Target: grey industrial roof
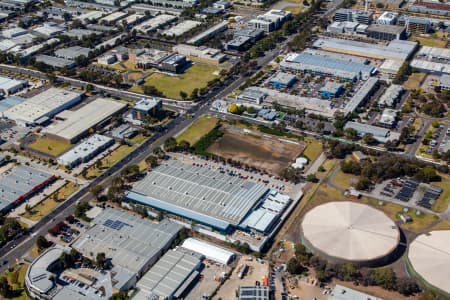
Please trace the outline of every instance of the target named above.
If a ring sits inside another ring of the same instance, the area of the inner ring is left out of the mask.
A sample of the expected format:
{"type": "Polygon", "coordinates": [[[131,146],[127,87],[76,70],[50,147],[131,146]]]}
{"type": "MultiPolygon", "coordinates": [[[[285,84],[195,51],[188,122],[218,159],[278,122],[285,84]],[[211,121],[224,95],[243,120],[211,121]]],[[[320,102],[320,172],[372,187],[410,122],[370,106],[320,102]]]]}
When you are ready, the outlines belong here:
{"type": "Polygon", "coordinates": [[[41,54],[35,56],[37,62],[41,62],[53,67],[57,68],[61,68],[68,67],[74,65],[74,61],[63,58],[57,57],[41,54]]]}
{"type": "Polygon", "coordinates": [[[270,293],[270,288],[267,286],[241,286],[239,289],[239,300],[269,300],[270,298],[269,291],[270,293]]]}
{"type": "Polygon", "coordinates": [[[27,166],[19,166],[9,171],[5,176],[0,178],[0,210],[4,209],[11,204],[20,197],[24,195],[33,190],[37,186],[41,184],[51,178],[52,174],[47,173],[27,166]]]}
{"type": "Polygon", "coordinates": [[[152,109],[161,103],[161,100],[156,98],[154,98],[150,99],[146,98],[139,101],[134,105],[134,109],[145,111],[148,111],[152,109]]]}
{"type": "Polygon", "coordinates": [[[282,65],[286,64],[286,67],[291,68],[310,69],[326,73],[330,73],[343,76],[354,77],[358,77],[362,76],[368,78],[375,71],[374,67],[364,64],[332,58],[330,57],[318,56],[305,53],[293,54],[289,54],[286,58],[281,64],[282,65]]]}
{"type": "Polygon", "coordinates": [[[26,100],[26,98],[18,97],[20,96],[10,96],[0,101],[0,112],[6,111],[8,109],[26,100]]]}
{"type": "Polygon", "coordinates": [[[336,285],[329,297],[328,300],[350,300],[348,299],[355,300],[382,300],[382,299],[371,295],[354,290],[350,288],[339,285],[336,285]]]}
{"type": "Polygon", "coordinates": [[[296,76],[292,74],[283,72],[277,72],[270,80],[270,82],[274,82],[281,83],[286,85],[290,83],[297,78],[296,77],[296,76]]]}
{"type": "MultiPolygon", "coordinates": [[[[448,74],[445,74],[441,75],[441,76],[439,80],[440,83],[438,83],[442,86],[446,86],[449,87],[450,85],[450,75],[448,74]]],[[[2,102],[4,101],[0,102],[0,105],[2,102]]]]}
{"type": "Polygon", "coordinates": [[[179,296],[183,292],[182,287],[186,288],[185,281],[188,280],[192,281],[194,276],[199,274],[195,271],[199,268],[201,261],[198,255],[187,251],[181,251],[169,250],[137,283],[138,292],[133,299],[137,300],[160,299],[168,299],[175,295],[179,296]],[[160,298],[151,298],[156,296],[160,298]]]}
{"type": "Polygon", "coordinates": [[[389,33],[394,34],[401,34],[405,29],[405,27],[404,26],[400,26],[387,24],[371,24],[367,29],[367,31],[372,31],[389,33]]]}
{"type": "Polygon", "coordinates": [[[350,55],[325,51],[317,49],[308,48],[303,51],[303,53],[318,56],[320,56],[332,58],[347,61],[354,62],[362,64],[367,64],[368,60],[366,58],[350,55]]]}
{"type": "Polygon", "coordinates": [[[2,76],[0,76],[0,90],[8,90],[10,89],[18,86],[22,86],[28,82],[25,80],[19,80],[6,77],[2,76]]]}
{"type": "Polygon", "coordinates": [[[387,129],[358,122],[348,121],[344,127],[344,129],[351,128],[355,129],[358,133],[358,134],[363,135],[367,133],[368,133],[372,134],[375,139],[381,142],[385,142],[389,139],[390,131],[391,130],[387,129]]]}
{"type": "Polygon", "coordinates": [[[146,219],[139,218],[128,212],[110,208],[107,208],[91,222],[91,227],[75,241],[72,247],[87,257],[95,259],[96,254],[100,252],[104,252],[107,258],[111,258],[114,265],[118,265],[135,273],[139,273],[148,263],[160,255],[161,251],[169,245],[172,240],[181,228],[181,226],[166,219],[165,219],[158,224],[146,219]]]}
{"type": "Polygon", "coordinates": [[[389,59],[404,60],[408,58],[414,50],[418,43],[415,42],[399,40],[393,40],[388,45],[374,44],[364,42],[332,38],[319,38],[313,43],[314,47],[336,52],[341,52],[365,57],[369,57],[389,59]]]}
{"type": "Polygon", "coordinates": [[[59,49],[54,52],[55,56],[64,58],[69,59],[74,59],[80,56],[83,56],[88,57],[90,52],[92,51],[92,49],[84,47],[76,46],[72,46],[74,47],[70,47],[59,49]]]}
{"type": "Polygon", "coordinates": [[[361,104],[375,87],[378,81],[379,80],[375,77],[370,77],[353,96],[345,106],[344,109],[344,113],[350,113],[355,111],[361,104]]]}
{"type": "MultiPolygon", "coordinates": [[[[65,33],[64,34],[70,37],[75,37],[79,39],[84,38],[82,37],[88,36],[94,34],[100,34],[101,32],[93,30],[76,28],[70,30],[65,33]]],[[[98,25],[96,26],[100,26],[102,25],[98,25]]],[[[103,25],[102,27],[104,27],[103,25]]]]}
{"type": "Polygon", "coordinates": [[[52,127],[45,130],[48,133],[70,140],[76,139],[79,135],[107,119],[121,110],[126,107],[126,104],[109,98],[98,98],[75,111],[70,111],[69,117],[64,121],[55,125],[52,127]]]}
{"type": "Polygon", "coordinates": [[[174,160],[169,160],[153,170],[141,181],[136,183],[127,197],[132,200],[139,202],[214,226],[224,230],[231,224],[238,225],[249,212],[262,198],[270,190],[263,185],[223,173],[211,168],[190,165],[174,160]]]}
{"type": "Polygon", "coordinates": [[[71,165],[78,161],[86,159],[88,157],[90,157],[100,149],[105,149],[104,147],[112,142],[112,138],[98,134],[95,134],[90,137],[65,153],[58,157],[58,162],[64,165],[71,165]]]}

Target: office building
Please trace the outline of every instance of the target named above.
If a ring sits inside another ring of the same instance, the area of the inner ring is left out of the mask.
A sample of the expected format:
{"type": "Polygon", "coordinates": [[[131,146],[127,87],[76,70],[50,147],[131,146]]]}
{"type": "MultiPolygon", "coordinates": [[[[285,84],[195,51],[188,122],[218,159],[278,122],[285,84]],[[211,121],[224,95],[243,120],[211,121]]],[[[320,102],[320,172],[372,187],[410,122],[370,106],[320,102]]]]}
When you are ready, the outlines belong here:
{"type": "Polygon", "coordinates": [[[275,30],[281,27],[282,23],[291,18],[292,14],[290,12],[282,10],[276,10],[272,9],[264,14],[258,16],[254,19],[250,20],[248,24],[250,28],[257,29],[261,30],[267,33],[275,30]]]}
{"type": "Polygon", "coordinates": [[[134,119],[142,121],[148,116],[152,117],[157,116],[157,115],[162,108],[162,100],[154,98],[150,99],[143,99],[137,102],[132,109],[131,112],[133,119],[134,119]]]}
{"type": "Polygon", "coordinates": [[[194,61],[211,64],[215,65],[219,65],[221,63],[226,60],[226,56],[221,50],[202,46],[198,47],[184,44],[178,44],[172,48],[173,51],[185,56],[194,61]]]}
{"type": "Polygon", "coordinates": [[[280,72],[278,72],[272,76],[269,81],[271,85],[275,88],[283,88],[290,87],[295,83],[297,79],[295,75],[288,73],[280,72]]]}
{"type": "Polygon", "coordinates": [[[366,33],[368,37],[376,39],[389,41],[396,40],[402,40],[407,38],[406,27],[402,26],[391,25],[377,24],[372,24],[367,28],[366,33]]]}
{"type": "Polygon", "coordinates": [[[348,21],[355,22],[367,25],[371,23],[373,13],[368,11],[361,11],[349,9],[341,8],[337,10],[336,11],[334,18],[335,21],[341,21],[339,22],[348,21]]]}
{"type": "Polygon", "coordinates": [[[58,164],[66,166],[71,168],[83,163],[87,162],[103,151],[109,147],[114,144],[114,139],[104,136],[97,134],[95,134],[90,137],[73,148],[63,154],[59,156],[57,160],[58,164]]]}
{"type": "Polygon", "coordinates": [[[402,26],[406,26],[407,30],[408,33],[421,34],[425,34],[429,32],[431,28],[431,23],[429,19],[412,16],[407,16],[403,15],[399,17],[398,21],[398,25],[402,26]]]}
{"type": "Polygon", "coordinates": [[[381,14],[376,21],[377,24],[388,25],[395,25],[397,21],[398,15],[398,14],[399,13],[386,11],[381,14]]]}
{"type": "Polygon", "coordinates": [[[331,98],[338,97],[343,93],[344,89],[344,88],[342,84],[330,81],[327,81],[324,86],[320,89],[321,96],[325,98],[331,98]]]}

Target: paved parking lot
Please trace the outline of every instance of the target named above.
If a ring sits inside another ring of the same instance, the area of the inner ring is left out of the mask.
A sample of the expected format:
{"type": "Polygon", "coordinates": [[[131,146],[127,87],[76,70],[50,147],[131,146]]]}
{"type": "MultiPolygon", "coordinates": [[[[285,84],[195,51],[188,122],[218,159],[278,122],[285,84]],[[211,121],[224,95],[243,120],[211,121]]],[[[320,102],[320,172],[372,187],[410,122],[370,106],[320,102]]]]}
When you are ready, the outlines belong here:
{"type": "Polygon", "coordinates": [[[189,300],[199,300],[203,295],[209,296],[220,286],[220,282],[217,277],[220,277],[223,272],[227,273],[230,271],[230,267],[218,265],[210,262],[205,262],[204,267],[200,274],[200,279],[184,299],[189,300]]]}

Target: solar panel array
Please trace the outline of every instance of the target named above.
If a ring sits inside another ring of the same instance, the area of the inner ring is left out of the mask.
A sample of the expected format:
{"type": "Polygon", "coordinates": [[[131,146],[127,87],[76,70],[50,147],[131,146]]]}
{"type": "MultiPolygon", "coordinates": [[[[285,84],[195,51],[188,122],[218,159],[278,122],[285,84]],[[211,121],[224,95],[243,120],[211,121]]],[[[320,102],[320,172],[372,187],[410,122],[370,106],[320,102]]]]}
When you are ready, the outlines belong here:
{"type": "Polygon", "coordinates": [[[429,187],[426,191],[422,199],[417,202],[417,204],[423,207],[430,209],[435,202],[440,196],[443,190],[441,189],[443,188],[433,186],[429,186],[429,187]]]}
{"type": "Polygon", "coordinates": [[[115,220],[107,219],[103,224],[103,225],[112,229],[119,230],[120,230],[125,226],[131,226],[132,228],[132,225],[130,225],[119,220],[115,220]]]}
{"type": "Polygon", "coordinates": [[[398,193],[395,198],[402,201],[407,202],[408,202],[414,193],[417,188],[419,184],[417,181],[409,179],[406,179],[402,187],[398,193]]]}
{"type": "Polygon", "coordinates": [[[266,186],[242,179],[237,176],[233,176],[208,167],[203,167],[188,165],[175,160],[171,160],[157,167],[133,187],[132,192],[138,193],[165,203],[169,203],[181,208],[193,211],[237,225],[248,213],[263,197],[269,190],[266,186]]]}

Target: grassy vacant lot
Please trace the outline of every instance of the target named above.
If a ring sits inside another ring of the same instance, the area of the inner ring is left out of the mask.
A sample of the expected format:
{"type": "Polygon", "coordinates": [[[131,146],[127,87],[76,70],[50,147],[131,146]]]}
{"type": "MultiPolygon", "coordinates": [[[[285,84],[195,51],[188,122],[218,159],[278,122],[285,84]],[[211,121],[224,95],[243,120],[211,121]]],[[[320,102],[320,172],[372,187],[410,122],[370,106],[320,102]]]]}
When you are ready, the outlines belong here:
{"type": "Polygon", "coordinates": [[[49,196],[40,203],[34,207],[33,207],[31,212],[26,212],[23,217],[32,221],[39,221],[43,217],[50,213],[54,209],[63,201],[69,196],[75,192],[79,187],[79,186],[71,181],[63,186],[57,191],[49,196]]]}
{"type": "Polygon", "coordinates": [[[441,182],[435,182],[431,184],[442,188],[443,192],[440,197],[434,204],[431,209],[438,212],[442,212],[446,210],[450,202],[450,176],[445,174],[440,174],[442,178],[441,182]]]}
{"type": "Polygon", "coordinates": [[[101,160],[101,167],[99,168],[96,167],[96,164],[92,165],[87,171],[86,174],[86,178],[94,178],[98,176],[105,170],[109,168],[117,162],[123,158],[136,148],[136,146],[121,145],[109,154],[103,158],[101,160]]]}
{"type": "Polygon", "coordinates": [[[142,134],[137,134],[136,136],[131,139],[131,142],[136,144],[140,144],[144,142],[148,137],[147,137],[142,134]]]}
{"type": "Polygon", "coordinates": [[[319,140],[312,138],[305,138],[304,142],[307,144],[306,148],[303,152],[303,155],[307,157],[310,161],[313,161],[317,159],[317,158],[323,150],[322,145],[322,144],[319,140]]]}
{"type": "Polygon", "coordinates": [[[422,46],[427,46],[434,47],[445,48],[447,44],[447,40],[436,37],[437,38],[429,37],[422,37],[412,36],[410,39],[410,40],[419,42],[422,46]]]}
{"type": "Polygon", "coordinates": [[[63,141],[48,137],[44,136],[45,137],[40,137],[34,142],[27,145],[30,148],[55,157],[60,155],[71,148],[73,145],[69,143],[63,141]]]}
{"type": "MultiPolygon", "coordinates": [[[[180,95],[180,91],[184,91],[189,96],[196,87],[198,89],[206,87],[208,82],[219,76],[212,74],[217,71],[217,67],[202,64],[195,64],[188,68],[183,74],[175,75],[170,75],[158,73],[154,73],[146,78],[144,85],[153,86],[163,93],[166,97],[176,99],[181,99],[180,95]]],[[[130,91],[143,93],[142,86],[133,86],[130,91]]]]}
{"type": "Polygon", "coordinates": [[[419,89],[421,84],[427,75],[424,73],[414,73],[409,76],[408,80],[404,83],[404,87],[408,89],[419,89]]]}
{"type": "Polygon", "coordinates": [[[192,145],[196,143],[200,138],[210,132],[218,123],[218,119],[214,117],[207,116],[203,116],[199,118],[184,131],[177,137],[177,141],[183,141],[183,140],[188,142],[192,145]]]}
{"type": "Polygon", "coordinates": [[[335,176],[333,182],[335,185],[344,188],[348,188],[355,185],[355,183],[359,180],[359,176],[356,176],[351,174],[347,174],[341,171],[338,171],[335,176]]]}
{"type": "Polygon", "coordinates": [[[5,297],[4,299],[21,300],[28,300],[29,298],[26,293],[24,289],[24,283],[27,267],[28,269],[28,264],[22,264],[20,265],[15,267],[14,271],[12,272],[6,271],[2,276],[6,277],[14,292],[14,296],[10,298],[5,297]]]}

